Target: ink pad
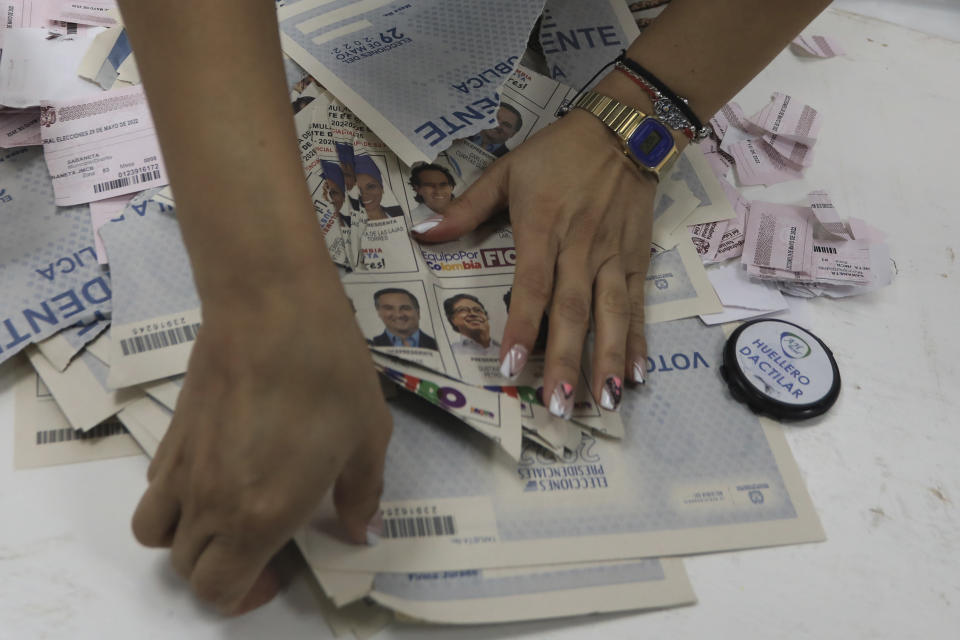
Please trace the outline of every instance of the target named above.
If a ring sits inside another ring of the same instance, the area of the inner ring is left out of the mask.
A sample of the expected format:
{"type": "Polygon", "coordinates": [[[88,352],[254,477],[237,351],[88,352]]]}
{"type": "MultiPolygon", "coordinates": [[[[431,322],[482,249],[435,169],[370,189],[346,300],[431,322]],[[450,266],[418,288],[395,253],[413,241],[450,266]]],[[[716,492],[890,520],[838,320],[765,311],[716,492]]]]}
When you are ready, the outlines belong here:
{"type": "Polygon", "coordinates": [[[769,415],[777,419],[792,420],[806,419],[823,414],[835,403],[841,389],[841,378],[835,358],[829,348],[816,336],[794,323],[772,319],[757,319],[743,324],[732,333],[725,344],[720,372],[735,399],[748,405],[755,413],[769,415]]]}

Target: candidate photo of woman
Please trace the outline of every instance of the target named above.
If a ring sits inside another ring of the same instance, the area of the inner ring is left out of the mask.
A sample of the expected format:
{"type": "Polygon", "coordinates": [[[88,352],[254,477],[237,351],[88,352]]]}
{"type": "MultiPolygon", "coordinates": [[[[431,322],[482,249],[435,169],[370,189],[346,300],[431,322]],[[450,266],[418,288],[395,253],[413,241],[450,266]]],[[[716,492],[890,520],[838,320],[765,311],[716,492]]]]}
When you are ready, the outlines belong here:
{"type": "Polygon", "coordinates": [[[341,169],[336,163],[325,160],[321,162],[323,181],[321,196],[323,201],[329,204],[336,215],[341,226],[350,226],[350,219],[349,212],[344,212],[343,209],[346,197],[346,190],[344,177],[341,169]]]}
{"type": "Polygon", "coordinates": [[[399,205],[383,206],[384,188],[382,173],[371,156],[357,155],[354,159],[354,167],[356,174],[356,182],[360,196],[360,203],[366,213],[368,221],[384,220],[390,218],[403,216],[403,210],[399,205]]]}

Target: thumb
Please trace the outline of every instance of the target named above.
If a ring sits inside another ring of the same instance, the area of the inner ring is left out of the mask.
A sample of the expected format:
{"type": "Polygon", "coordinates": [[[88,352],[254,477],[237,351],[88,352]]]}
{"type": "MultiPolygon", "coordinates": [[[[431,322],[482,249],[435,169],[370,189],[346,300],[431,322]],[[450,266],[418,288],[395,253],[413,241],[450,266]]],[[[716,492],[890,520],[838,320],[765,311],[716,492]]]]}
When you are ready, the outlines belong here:
{"type": "Polygon", "coordinates": [[[443,210],[442,214],[413,227],[412,232],[417,241],[428,243],[438,243],[456,239],[471,231],[507,205],[507,172],[510,159],[504,158],[493,163],[463,194],[456,198],[443,210]]]}
{"type": "Polygon", "coordinates": [[[383,479],[385,447],[361,446],[348,462],[336,482],[333,495],[335,507],[340,519],[344,525],[351,541],[358,544],[368,543],[368,528],[371,534],[378,536],[382,533],[372,522],[380,523],[379,514],[379,505],[383,487],[383,479]]]}

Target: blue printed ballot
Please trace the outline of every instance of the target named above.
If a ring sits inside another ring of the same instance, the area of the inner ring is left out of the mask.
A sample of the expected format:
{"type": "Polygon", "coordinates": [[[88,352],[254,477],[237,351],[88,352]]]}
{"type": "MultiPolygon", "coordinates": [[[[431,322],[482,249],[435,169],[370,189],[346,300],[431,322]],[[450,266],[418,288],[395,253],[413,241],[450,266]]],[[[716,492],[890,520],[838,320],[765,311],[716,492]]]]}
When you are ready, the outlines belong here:
{"type": "Polygon", "coordinates": [[[201,321],[200,304],[190,264],[173,208],[154,198],[155,191],[146,191],[133,199],[120,219],[106,224],[100,229],[116,284],[115,309],[111,331],[108,384],[115,389],[184,373],[201,321]]]}
{"type": "Polygon", "coordinates": [[[318,519],[297,538],[314,568],[353,571],[435,571],[544,564],[638,558],[823,540],[822,530],[779,425],[760,419],[730,397],[718,373],[725,334],[718,328],[704,328],[696,319],[649,325],[648,383],[638,391],[627,390],[622,408],[627,433],[621,442],[585,435],[578,449],[558,458],[531,446],[516,466],[489,465],[489,454],[468,431],[448,428],[439,412],[400,399],[392,404],[395,428],[388,452],[382,504],[386,536],[376,547],[359,548],[340,541],[332,515],[318,519]]]}
{"type": "Polygon", "coordinates": [[[0,363],[29,345],[51,336],[62,329],[81,323],[85,324],[110,314],[112,293],[109,278],[97,262],[88,207],[82,206],[56,208],[54,194],[41,149],[34,147],[4,151],[0,158],[0,278],[4,285],[4,295],[0,297],[0,363]]]}
{"type": "Polygon", "coordinates": [[[588,2],[581,0],[548,0],[544,10],[539,36],[550,77],[570,86],[583,87],[606,65],[628,47],[639,34],[639,29],[625,0],[603,0],[588,2]]]}
{"type": "Polygon", "coordinates": [[[695,599],[680,558],[667,558],[617,562],[569,564],[540,567],[411,573],[382,573],[375,576],[369,597],[382,605],[407,616],[434,623],[457,624],[495,623],[607,612],[667,607],[693,603],[695,599]]]}
{"type": "Polygon", "coordinates": [[[456,138],[466,138],[497,124],[498,87],[511,76],[526,46],[528,36],[543,7],[543,0],[486,0],[482,2],[454,2],[438,0],[411,0],[402,4],[385,0],[304,0],[278,9],[284,51],[367,124],[408,166],[420,161],[430,162],[456,138]]]}

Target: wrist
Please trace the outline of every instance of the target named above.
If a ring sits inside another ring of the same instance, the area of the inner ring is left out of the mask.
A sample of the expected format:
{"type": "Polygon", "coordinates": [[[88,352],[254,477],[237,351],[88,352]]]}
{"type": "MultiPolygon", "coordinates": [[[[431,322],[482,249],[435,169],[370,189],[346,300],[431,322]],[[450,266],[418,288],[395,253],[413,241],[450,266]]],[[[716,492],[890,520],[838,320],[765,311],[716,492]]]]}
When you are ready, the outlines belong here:
{"type": "MultiPolygon", "coordinates": [[[[599,81],[593,90],[599,93],[610,97],[626,105],[637,109],[649,116],[655,117],[653,102],[644,90],[621,72],[611,71],[599,81]]],[[[678,153],[683,151],[690,141],[682,131],[667,127],[676,145],[678,153]]]]}
{"type": "Polygon", "coordinates": [[[216,327],[214,332],[228,338],[230,344],[252,339],[265,345],[300,335],[303,340],[306,333],[329,333],[334,326],[346,340],[350,326],[355,324],[353,313],[334,268],[327,269],[314,264],[304,264],[301,269],[290,271],[273,270],[269,277],[263,276],[242,282],[234,281],[201,295],[202,313],[204,326],[216,327]]]}
{"type": "Polygon", "coordinates": [[[188,243],[198,294],[203,305],[205,320],[210,312],[222,309],[228,313],[264,310],[277,303],[287,302],[298,306],[296,298],[340,289],[338,274],[328,255],[321,231],[310,207],[310,217],[300,222],[270,215],[269,211],[259,211],[259,216],[272,220],[274,224],[253,228],[263,233],[249,233],[250,228],[238,224],[236,230],[225,234],[216,242],[202,243],[196,249],[188,243]]]}

